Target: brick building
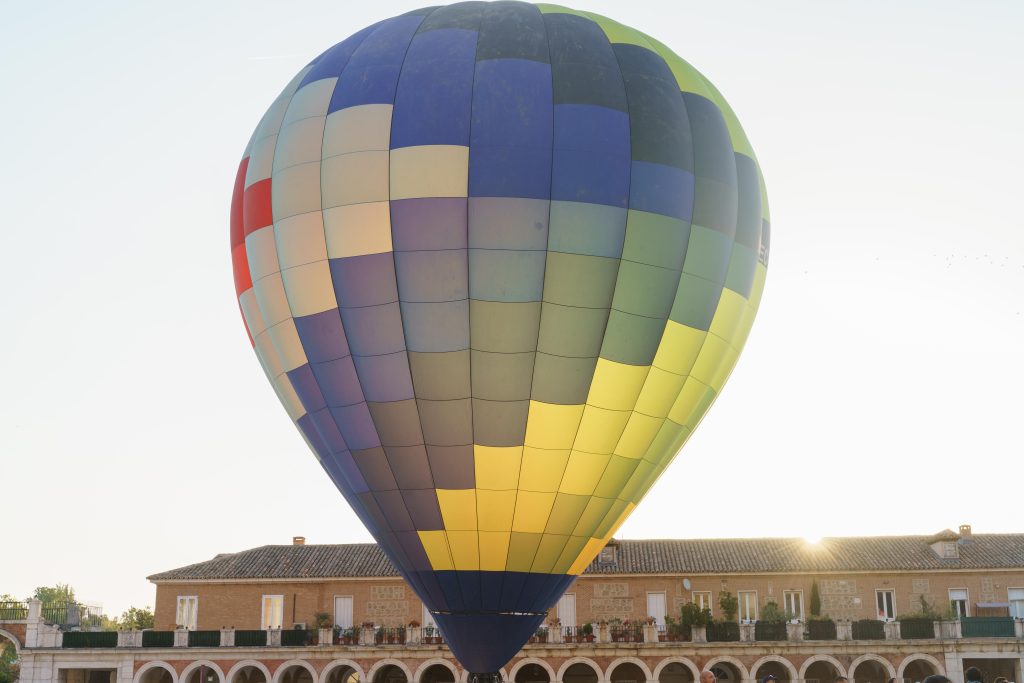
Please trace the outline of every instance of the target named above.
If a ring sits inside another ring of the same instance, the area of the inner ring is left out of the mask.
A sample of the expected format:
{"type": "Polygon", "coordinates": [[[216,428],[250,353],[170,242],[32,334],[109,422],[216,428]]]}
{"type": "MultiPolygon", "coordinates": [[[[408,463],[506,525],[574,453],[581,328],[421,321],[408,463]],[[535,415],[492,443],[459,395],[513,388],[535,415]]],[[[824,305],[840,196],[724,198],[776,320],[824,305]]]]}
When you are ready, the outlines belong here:
{"type": "MultiPolygon", "coordinates": [[[[1020,682],[1024,643],[1024,534],[975,534],[966,526],[932,536],[834,538],[813,545],[801,539],[641,540],[610,542],[549,615],[549,625],[505,667],[505,679],[524,683],[692,683],[704,669],[735,683],[774,674],[779,680],[829,683],[842,674],[860,683],[885,683],[890,677],[916,682],[933,672],[945,673],[958,683],[966,666],[977,665],[989,675],[1020,682]],[[687,601],[709,606],[716,621],[731,625],[692,629],[681,642],[665,626],[687,601]],[[816,584],[823,614],[833,619],[826,630],[809,630],[811,592],[816,584]],[[761,618],[770,601],[787,612],[788,623],[768,624],[761,618]],[[949,613],[939,620],[902,620],[924,606],[949,613]],[[726,590],[738,599],[737,613],[729,622],[718,601],[726,590]]],[[[146,633],[69,634],[45,623],[36,612],[23,621],[0,623],[0,633],[20,642],[25,683],[196,683],[454,683],[467,675],[449,653],[423,606],[381,551],[373,544],[307,545],[298,537],[292,545],[254,548],[149,576],[156,587],[155,630],[146,633]],[[316,630],[318,612],[338,627],[316,630]]]]}

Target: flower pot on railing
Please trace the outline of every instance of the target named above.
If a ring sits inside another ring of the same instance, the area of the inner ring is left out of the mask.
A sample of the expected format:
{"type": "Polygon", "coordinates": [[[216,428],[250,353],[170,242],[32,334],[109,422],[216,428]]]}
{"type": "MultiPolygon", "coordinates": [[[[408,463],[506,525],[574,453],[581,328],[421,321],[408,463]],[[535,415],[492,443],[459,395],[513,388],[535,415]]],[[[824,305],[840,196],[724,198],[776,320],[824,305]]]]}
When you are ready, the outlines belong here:
{"type": "Polygon", "coordinates": [[[235,628],[222,628],[220,631],[220,647],[233,647],[235,644],[235,628]]]}

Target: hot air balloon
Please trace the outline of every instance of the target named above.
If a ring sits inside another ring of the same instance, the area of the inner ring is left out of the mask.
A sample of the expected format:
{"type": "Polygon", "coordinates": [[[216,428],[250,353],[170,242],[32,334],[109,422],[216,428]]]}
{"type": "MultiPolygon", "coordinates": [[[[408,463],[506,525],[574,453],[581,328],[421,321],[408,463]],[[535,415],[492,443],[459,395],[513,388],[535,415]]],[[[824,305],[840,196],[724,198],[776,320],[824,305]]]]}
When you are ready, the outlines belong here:
{"type": "Polygon", "coordinates": [[[267,110],[252,136],[237,172],[231,209],[231,246],[237,297],[251,342],[273,388],[325,471],[432,614],[458,660],[481,679],[493,677],[518,651],[572,581],[584,570],[672,460],[723,387],[751,328],[765,279],[770,229],[764,185],[754,153],[732,110],[711,83],[659,41],[610,19],[553,5],[469,2],[409,12],[371,25],[325,51],[299,72],[267,110]]]}

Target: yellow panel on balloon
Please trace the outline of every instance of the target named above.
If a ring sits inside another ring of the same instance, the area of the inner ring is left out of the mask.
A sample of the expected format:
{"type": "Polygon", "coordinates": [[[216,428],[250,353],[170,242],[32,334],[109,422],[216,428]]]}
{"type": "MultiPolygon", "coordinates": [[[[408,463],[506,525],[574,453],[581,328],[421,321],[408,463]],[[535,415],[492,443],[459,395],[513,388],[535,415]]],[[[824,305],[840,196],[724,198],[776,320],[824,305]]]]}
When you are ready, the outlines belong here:
{"type": "Polygon", "coordinates": [[[500,532],[480,531],[479,539],[480,570],[485,571],[505,571],[507,563],[511,532],[506,531],[500,532]]]}
{"type": "Polygon", "coordinates": [[[561,574],[568,574],[571,567],[580,553],[589,541],[589,537],[571,536],[565,541],[565,545],[551,570],[552,573],[561,574]]]}
{"type": "Polygon", "coordinates": [[[570,456],[565,474],[559,487],[559,492],[580,495],[591,495],[596,487],[610,458],[610,454],[597,454],[574,450],[570,456]]]}
{"type": "Polygon", "coordinates": [[[585,509],[590,498],[588,494],[578,495],[559,493],[556,497],[544,533],[568,535],[572,533],[585,509]]]}
{"type": "Polygon", "coordinates": [[[679,425],[684,425],[692,428],[711,404],[715,396],[715,391],[695,377],[691,377],[686,382],[678,398],[669,414],[669,419],[679,425]]]}
{"type": "Polygon", "coordinates": [[[569,449],[551,450],[524,447],[523,452],[522,466],[519,475],[519,489],[537,492],[552,492],[557,491],[562,478],[571,452],[569,449]]]}
{"type": "Polygon", "coordinates": [[[577,575],[581,574],[607,543],[606,539],[600,538],[591,538],[586,543],[582,551],[570,566],[566,573],[572,575],[577,575]]]}
{"type": "Polygon", "coordinates": [[[423,546],[431,566],[434,571],[454,570],[446,535],[444,531],[436,530],[438,531],[418,531],[419,538],[423,546]]]}
{"type": "Polygon", "coordinates": [[[599,524],[607,513],[613,503],[613,499],[609,498],[591,497],[584,511],[572,532],[573,536],[584,536],[589,537],[594,535],[599,524]]]}
{"type": "Polygon", "coordinates": [[[476,493],[478,524],[478,528],[482,531],[511,531],[516,505],[517,490],[498,491],[478,489],[476,493]]]}
{"type": "Polygon", "coordinates": [[[636,459],[643,458],[664,421],[664,418],[652,417],[634,411],[630,416],[626,426],[614,451],[615,455],[636,459]]]}
{"type": "Polygon", "coordinates": [[[588,405],[614,410],[631,410],[643,386],[650,367],[624,364],[602,358],[598,358],[587,400],[588,405]]]}
{"type": "Polygon", "coordinates": [[[523,450],[522,446],[508,447],[493,447],[474,445],[475,480],[477,489],[505,490],[517,488],[519,479],[523,450]]]}
{"type": "Polygon", "coordinates": [[[568,539],[568,535],[562,535],[550,534],[544,533],[539,544],[530,572],[539,573],[550,573],[555,563],[558,559],[568,539]]]}
{"type": "Polygon", "coordinates": [[[445,528],[449,531],[456,530],[477,530],[477,514],[476,491],[472,489],[457,490],[443,489],[437,489],[436,493],[445,528]]]}
{"type": "Polygon", "coordinates": [[[709,334],[694,365],[690,375],[717,391],[719,391],[737,355],[734,349],[729,346],[728,342],[717,336],[709,334]],[[729,366],[723,371],[725,365],[729,366]]]}
{"type": "Polygon", "coordinates": [[[523,533],[513,531],[510,536],[506,571],[529,572],[531,567],[542,537],[542,533],[523,533]]]}
{"type": "Polygon", "coordinates": [[[685,376],[669,372],[658,367],[651,367],[634,409],[638,413],[654,417],[666,417],[685,381],[685,376]]]}
{"type": "Polygon", "coordinates": [[[653,362],[654,366],[679,375],[688,375],[699,354],[708,333],[670,320],[668,320],[660,343],[653,362]]]}
{"type": "Polygon", "coordinates": [[[447,531],[448,543],[451,551],[454,569],[458,571],[478,571],[480,567],[480,560],[478,531],[447,531]]]}
{"type": "Polygon", "coordinates": [[[714,335],[731,342],[735,339],[741,326],[744,314],[747,309],[747,300],[739,294],[727,288],[723,288],[718,305],[709,329],[709,334],[714,335]]]}
{"type": "Polygon", "coordinates": [[[512,530],[517,532],[536,533],[542,533],[546,525],[555,497],[555,493],[519,491],[517,498],[512,530]]]}
{"type": "Polygon", "coordinates": [[[572,449],[596,453],[612,454],[632,411],[626,410],[609,410],[587,405],[584,411],[577,435],[572,449]]]}
{"type": "Polygon", "coordinates": [[[572,449],[578,427],[583,414],[584,405],[562,405],[530,401],[525,439],[525,445],[539,448],[554,449],[572,449]]]}

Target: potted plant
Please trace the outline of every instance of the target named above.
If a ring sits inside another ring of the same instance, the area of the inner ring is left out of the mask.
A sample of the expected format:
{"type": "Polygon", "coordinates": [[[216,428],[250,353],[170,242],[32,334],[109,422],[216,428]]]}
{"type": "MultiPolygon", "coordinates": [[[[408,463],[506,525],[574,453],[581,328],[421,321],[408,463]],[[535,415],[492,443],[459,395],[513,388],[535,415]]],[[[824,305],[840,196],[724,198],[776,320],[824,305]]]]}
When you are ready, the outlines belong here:
{"type": "Polygon", "coordinates": [[[420,622],[414,619],[409,622],[408,626],[411,628],[419,628],[420,626],[420,622]]]}
{"type": "Polygon", "coordinates": [[[673,642],[678,641],[677,624],[676,620],[671,616],[666,616],[665,621],[665,628],[664,632],[660,632],[658,637],[660,642],[664,642],[666,641],[673,642]]]}
{"type": "Polygon", "coordinates": [[[581,631],[585,642],[594,642],[594,628],[592,622],[587,622],[582,626],[581,631]]]}
{"type": "Polygon", "coordinates": [[[724,590],[719,592],[719,604],[726,621],[733,621],[738,613],[738,598],[729,591],[724,590]]]}

